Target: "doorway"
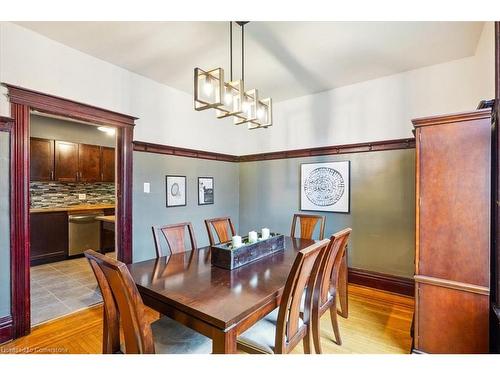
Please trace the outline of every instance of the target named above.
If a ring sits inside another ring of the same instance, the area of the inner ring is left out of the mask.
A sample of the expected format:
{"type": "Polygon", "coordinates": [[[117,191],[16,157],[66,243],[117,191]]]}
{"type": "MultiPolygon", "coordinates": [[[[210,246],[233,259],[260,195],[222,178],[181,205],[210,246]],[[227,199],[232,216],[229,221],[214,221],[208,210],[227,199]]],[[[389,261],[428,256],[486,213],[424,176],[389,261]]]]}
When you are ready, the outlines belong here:
{"type": "Polygon", "coordinates": [[[30,117],[30,271],[31,327],[102,302],[102,297],[94,275],[82,252],[92,249],[115,258],[115,191],[116,129],[72,120],[43,113],[31,112],[30,117]]]}
{"type": "Polygon", "coordinates": [[[12,146],[11,221],[11,309],[13,328],[12,339],[30,333],[31,323],[30,271],[30,158],[30,117],[32,112],[41,113],[108,127],[114,127],[116,131],[116,220],[115,242],[117,259],[129,264],[132,260],[132,167],[133,129],[136,118],[66,99],[11,85],[6,84],[11,105],[11,116],[13,120],[12,135],[12,146]]]}

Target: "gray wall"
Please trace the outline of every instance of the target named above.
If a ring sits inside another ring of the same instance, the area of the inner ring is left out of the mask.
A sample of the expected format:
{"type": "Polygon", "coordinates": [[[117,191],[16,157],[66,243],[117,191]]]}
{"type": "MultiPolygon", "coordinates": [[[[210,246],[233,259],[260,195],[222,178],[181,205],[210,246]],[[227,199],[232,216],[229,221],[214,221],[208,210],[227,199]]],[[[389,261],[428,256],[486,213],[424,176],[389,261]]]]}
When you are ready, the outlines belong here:
{"type": "Polygon", "coordinates": [[[10,315],[10,219],[9,197],[10,189],[9,146],[9,133],[5,132],[0,132],[0,317],[2,317],[10,315]]]}
{"type": "Polygon", "coordinates": [[[133,260],[138,261],[155,257],[154,243],[152,237],[151,226],[191,221],[194,227],[198,246],[208,245],[208,238],[203,220],[207,218],[226,216],[231,216],[236,226],[239,220],[239,165],[235,163],[205,160],[138,152],[134,152],[133,199],[133,260]],[[166,207],[165,184],[165,178],[167,174],[187,176],[187,207],[166,207]],[[205,176],[214,177],[215,196],[213,205],[198,206],[197,178],[205,176]],[[149,194],[143,192],[143,183],[148,181],[151,185],[149,194]]]}
{"type": "Polygon", "coordinates": [[[88,125],[75,122],[31,114],[30,119],[30,136],[34,137],[59,140],[64,141],[89,144],[112,147],[115,147],[115,135],[108,135],[107,133],[97,130],[97,126],[88,125]]]}
{"type": "Polygon", "coordinates": [[[414,149],[317,157],[240,163],[240,227],[242,233],[265,226],[272,230],[289,234],[293,214],[300,211],[300,164],[325,161],[351,160],[351,213],[347,214],[326,213],[327,219],[325,235],[329,235],[345,227],[353,228],[350,242],[349,261],[351,267],[401,276],[413,276],[414,262],[415,210],[414,149]]]}

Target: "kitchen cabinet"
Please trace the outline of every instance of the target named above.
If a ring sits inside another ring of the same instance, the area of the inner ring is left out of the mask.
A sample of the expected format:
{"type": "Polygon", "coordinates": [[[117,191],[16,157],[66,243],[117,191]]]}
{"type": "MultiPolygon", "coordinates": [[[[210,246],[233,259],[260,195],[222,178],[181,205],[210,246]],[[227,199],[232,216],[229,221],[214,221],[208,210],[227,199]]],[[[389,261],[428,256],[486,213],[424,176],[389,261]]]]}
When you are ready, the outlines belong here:
{"type": "Polygon", "coordinates": [[[101,181],[106,182],[115,182],[115,149],[110,147],[101,147],[101,181]]]}
{"type": "MultiPolygon", "coordinates": [[[[101,221],[101,252],[105,253],[107,252],[111,252],[115,250],[115,222],[101,221]]],[[[104,209],[104,215],[106,216],[115,215],[115,209],[104,209]]]]}
{"type": "Polygon", "coordinates": [[[101,147],[96,145],[79,144],[78,149],[78,181],[85,182],[96,182],[101,180],[101,175],[100,171],[101,167],[101,147]]]}
{"type": "Polygon", "coordinates": [[[37,138],[31,138],[30,147],[30,178],[34,181],[51,181],[54,177],[54,142],[53,140],[37,138]]]}
{"type": "Polygon", "coordinates": [[[76,182],[78,179],[78,144],[76,143],[60,141],[55,141],[55,181],[66,182],[76,182]]]}
{"type": "Polygon", "coordinates": [[[111,147],[107,147],[95,145],[81,144],[71,142],[37,138],[32,137],[30,140],[30,181],[37,181],[83,182],[115,182],[115,149],[111,147]]]}
{"type": "Polygon", "coordinates": [[[31,266],[58,261],[63,260],[67,258],[68,244],[68,217],[67,212],[49,212],[45,213],[30,213],[30,260],[31,266]]]}

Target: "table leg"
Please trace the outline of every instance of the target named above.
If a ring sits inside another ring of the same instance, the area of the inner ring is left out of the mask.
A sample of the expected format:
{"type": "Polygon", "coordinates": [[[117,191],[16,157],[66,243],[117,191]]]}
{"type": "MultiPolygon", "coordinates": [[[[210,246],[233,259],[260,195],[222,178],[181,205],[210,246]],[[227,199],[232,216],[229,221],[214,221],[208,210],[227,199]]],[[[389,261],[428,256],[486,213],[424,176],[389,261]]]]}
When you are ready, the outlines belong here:
{"type": "Polygon", "coordinates": [[[339,273],[338,288],[339,297],[341,310],[339,313],[342,317],[347,318],[348,316],[348,271],[347,252],[347,248],[343,256],[340,271],[339,273]]]}
{"type": "Polygon", "coordinates": [[[236,331],[237,330],[233,329],[225,332],[221,331],[216,331],[212,337],[213,354],[237,354],[237,338],[236,331]]]}

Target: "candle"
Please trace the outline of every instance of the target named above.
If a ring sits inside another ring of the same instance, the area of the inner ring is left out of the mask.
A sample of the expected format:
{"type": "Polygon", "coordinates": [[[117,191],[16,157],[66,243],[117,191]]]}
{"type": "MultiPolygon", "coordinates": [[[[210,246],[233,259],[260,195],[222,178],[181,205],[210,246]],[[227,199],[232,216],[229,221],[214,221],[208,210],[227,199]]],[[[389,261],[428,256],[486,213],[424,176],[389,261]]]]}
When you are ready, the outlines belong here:
{"type": "Polygon", "coordinates": [[[269,228],[262,228],[262,239],[268,239],[270,236],[270,232],[269,228]]]}
{"type": "Polygon", "coordinates": [[[257,242],[258,238],[257,233],[256,231],[250,231],[248,234],[248,239],[250,243],[254,243],[257,242]]]}
{"type": "Polygon", "coordinates": [[[240,236],[232,236],[232,246],[236,248],[242,246],[242,237],[240,236]]]}

